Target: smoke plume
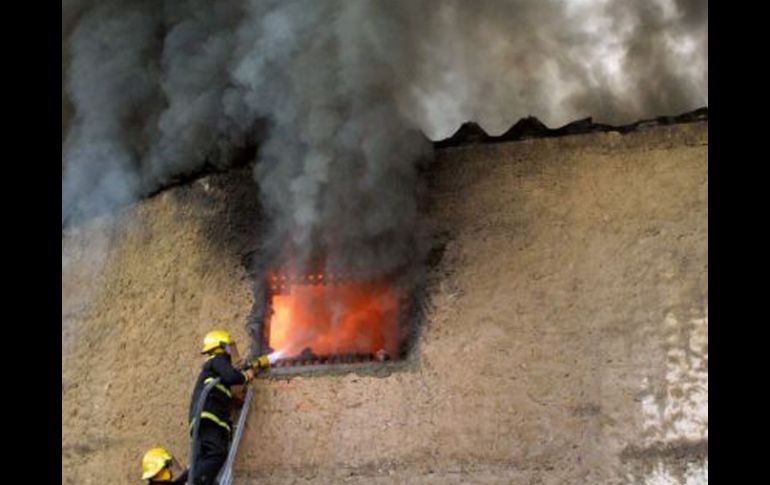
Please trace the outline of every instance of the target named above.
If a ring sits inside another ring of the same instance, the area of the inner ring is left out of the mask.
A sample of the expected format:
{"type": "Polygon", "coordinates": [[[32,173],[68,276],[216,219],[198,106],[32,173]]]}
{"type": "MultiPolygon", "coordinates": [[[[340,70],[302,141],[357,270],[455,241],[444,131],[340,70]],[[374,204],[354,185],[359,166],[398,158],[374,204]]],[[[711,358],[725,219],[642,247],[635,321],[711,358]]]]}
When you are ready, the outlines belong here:
{"type": "Polygon", "coordinates": [[[389,272],[412,258],[419,231],[416,162],[432,154],[429,140],[449,136],[463,121],[477,120],[491,133],[501,133],[520,117],[534,114],[551,126],[587,116],[614,123],[663,114],[674,114],[708,104],[707,1],[683,0],[628,2],[618,0],[344,1],[340,0],[106,0],[63,2],[63,77],[67,81],[63,101],[62,224],[122,206],[208,164],[225,168],[239,148],[259,143],[255,173],[264,206],[275,224],[267,245],[276,254],[289,254],[298,265],[322,255],[329,266],[352,270],[363,266],[389,272]],[[270,126],[266,136],[256,137],[261,122],[270,126]]]}

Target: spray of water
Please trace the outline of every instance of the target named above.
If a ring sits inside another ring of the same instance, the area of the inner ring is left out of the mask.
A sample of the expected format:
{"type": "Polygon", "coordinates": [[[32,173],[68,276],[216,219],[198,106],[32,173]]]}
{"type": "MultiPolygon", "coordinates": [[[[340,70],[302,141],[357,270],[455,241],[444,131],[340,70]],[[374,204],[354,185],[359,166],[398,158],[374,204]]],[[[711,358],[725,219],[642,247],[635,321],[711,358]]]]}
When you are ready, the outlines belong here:
{"type": "Polygon", "coordinates": [[[284,352],[282,350],[278,350],[268,354],[268,360],[271,365],[273,364],[282,357],[284,352]]]}

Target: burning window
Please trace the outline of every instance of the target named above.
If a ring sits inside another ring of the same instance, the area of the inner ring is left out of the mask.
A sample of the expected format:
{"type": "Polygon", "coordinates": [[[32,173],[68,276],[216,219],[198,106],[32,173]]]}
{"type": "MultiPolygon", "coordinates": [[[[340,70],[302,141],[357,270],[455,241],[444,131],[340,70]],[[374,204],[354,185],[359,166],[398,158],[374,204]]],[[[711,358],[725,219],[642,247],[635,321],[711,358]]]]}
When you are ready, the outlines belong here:
{"type": "Polygon", "coordinates": [[[263,336],[268,348],[276,354],[275,367],[289,367],[328,364],[348,364],[387,360],[399,357],[401,341],[401,316],[404,305],[404,298],[400,289],[384,280],[375,281],[369,280],[361,281],[339,276],[314,273],[292,278],[280,273],[270,273],[268,277],[267,311],[263,325],[263,336]]]}

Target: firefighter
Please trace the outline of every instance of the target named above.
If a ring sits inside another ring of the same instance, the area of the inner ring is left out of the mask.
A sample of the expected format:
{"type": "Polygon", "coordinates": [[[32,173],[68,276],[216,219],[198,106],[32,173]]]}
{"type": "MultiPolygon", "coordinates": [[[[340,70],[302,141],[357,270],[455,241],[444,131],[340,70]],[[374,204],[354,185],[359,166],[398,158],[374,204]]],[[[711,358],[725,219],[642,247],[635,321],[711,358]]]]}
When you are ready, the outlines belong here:
{"type": "Polygon", "coordinates": [[[236,369],[231,361],[235,346],[228,332],[221,330],[214,330],[205,335],[202,352],[207,358],[202,367],[192,394],[188,417],[191,431],[196,419],[199,419],[197,443],[197,452],[194,464],[194,485],[208,485],[213,483],[228,454],[232,429],[230,414],[232,399],[231,386],[246,384],[254,378],[254,365],[257,368],[269,366],[266,357],[261,357],[253,364],[242,370],[236,369]],[[196,404],[205,385],[215,378],[219,378],[220,382],[209,392],[199,416],[194,416],[196,404]]]}
{"type": "Polygon", "coordinates": [[[186,470],[178,474],[178,478],[174,478],[174,469],[179,470],[180,468],[172,456],[163,447],[156,447],[147,451],[143,457],[142,462],[142,480],[147,480],[147,484],[183,485],[187,483],[187,479],[188,471],[186,470]]]}

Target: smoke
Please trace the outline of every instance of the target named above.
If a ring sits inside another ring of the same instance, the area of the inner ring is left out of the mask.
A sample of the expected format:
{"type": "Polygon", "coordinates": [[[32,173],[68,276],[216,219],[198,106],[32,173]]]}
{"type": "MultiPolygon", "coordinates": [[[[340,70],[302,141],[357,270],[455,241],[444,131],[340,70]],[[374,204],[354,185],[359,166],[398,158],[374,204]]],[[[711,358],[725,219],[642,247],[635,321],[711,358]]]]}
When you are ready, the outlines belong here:
{"type": "Polygon", "coordinates": [[[551,127],[589,116],[606,123],[627,123],[642,118],[688,111],[708,104],[707,0],[665,0],[626,2],[621,0],[505,1],[458,2],[435,2],[434,14],[426,22],[427,48],[422,78],[415,84],[420,91],[416,99],[421,108],[413,113],[418,124],[434,140],[452,134],[463,121],[478,121],[491,134],[500,134],[522,117],[534,115],[551,127]]]}
{"type": "Polygon", "coordinates": [[[419,251],[418,179],[415,162],[430,156],[432,147],[423,134],[435,139],[450,135],[464,120],[477,120],[491,133],[503,132],[518,118],[533,114],[552,126],[587,116],[614,123],[663,114],[675,114],[708,104],[707,2],[679,0],[635,2],[616,0],[357,1],[329,0],[223,0],[107,0],[63,3],[63,29],[70,61],[65,75],[73,112],[63,144],[62,224],[121,206],[207,164],[226,167],[239,147],[260,143],[255,173],[263,203],[274,224],[266,242],[269,255],[287,257],[300,266],[321,256],[332,269],[375,268],[386,273],[409,262],[419,251]],[[257,126],[267,120],[268,136],[257,138],[257,126]]]}
{"type": "Polygon", "coordinates": [[[153,1],[137,2],[97,2],[88,12],[83,12],[69,40],[71,60],[68,73],[70,97],[75,110],[74,118],[63,146],[62,216],[64,222],[67,218],[78,215],[89,216],[130,202],[142,194],[141,185],[142,170],[141,155],[146,148],[157,104],[161,101],[157,91],[156,74],[158,67],[154,55],[162,44],[159,35],[160,15],[152,9],[153,1]]]}
{"type": "Polygon", "coordinates": [[[404,263],[414,246],[417,218],[415,161],[430,152],[429,143],[399,107],[401,84],[414,77],[415,59],[409,47],[414,42],[405,35],[417,28],[409,9],[391,14],[389,4],[356,2],[253,2],[238,34],[244,49],[238,51],[233,70],[238,103],[242,101],[255,116],[267,116],[271,122],[270,135],[261,148],[256,173],[266,210],[275,216],[275,228],[268,246],[290,252],[292,261],[299,265],[322,256],[331,270],[374,268],[387,272],[404,263]]]}

